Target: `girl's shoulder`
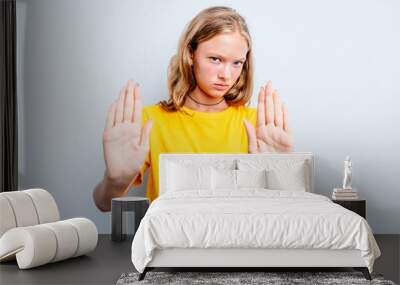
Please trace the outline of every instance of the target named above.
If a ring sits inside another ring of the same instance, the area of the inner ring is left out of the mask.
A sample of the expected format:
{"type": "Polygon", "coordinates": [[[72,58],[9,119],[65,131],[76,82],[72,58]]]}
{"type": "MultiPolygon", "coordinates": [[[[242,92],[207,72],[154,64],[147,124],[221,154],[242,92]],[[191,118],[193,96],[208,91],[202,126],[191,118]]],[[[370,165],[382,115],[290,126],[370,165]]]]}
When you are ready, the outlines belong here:
{"type": "Polygon", "coordinates": [[[160,105],[156,104],[153,105],[148,105],[143,107],[142,110],[143,114],[145,114],[150,117],[156,117],[166,113],[169,113],[163,109],[162,108],[160,105]]]}
{"type": "Polygon", "coordinates": [[[153,105],[148,105],[143,107],[142,110],[142,117],[144,121],[151,119],[158,121],[163,121],[172,119],[176,117],[178,112],[171,112],[164,109],[159,104],[155,104],[153,105]]]}
{"type": "Polygon", "coordinates": [[[256,125],[257,112],[257,108],[245,106],[246,105],[242,105],[238,107],[237,107],[240,114],[240,117],[245,118],[249,121],[254,125],[256,125]]]}
{"type": "Polygon", "coordinates": [[[143,111],[150,112],[157,112],[160,106],[156,104],[152,105],[143,106],[143,111]]]}
{"type": "Polygon", "coordinates": [[[243,105],[236,107],[239,112],[243,112],[246,116],[255,116],[257,111],[257,109],[253,107],[250,107],[243,105]]]}

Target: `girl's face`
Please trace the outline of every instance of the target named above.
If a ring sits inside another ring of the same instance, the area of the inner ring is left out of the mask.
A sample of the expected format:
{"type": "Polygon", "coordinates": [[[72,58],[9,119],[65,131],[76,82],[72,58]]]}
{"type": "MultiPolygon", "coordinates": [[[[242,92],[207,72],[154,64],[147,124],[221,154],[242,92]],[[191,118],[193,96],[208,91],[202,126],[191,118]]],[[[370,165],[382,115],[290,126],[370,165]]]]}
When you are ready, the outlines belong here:
{"type": "Polygon", "coordinates": [[[248,49],[247,43],[244,37],[237,32],[232,33],[226,33],[218,35],[204,42],[200,43],[195,51],[191,56],[191,64],[193,64],[193,68],[198,88],[206,95],[216,98],[221,97],[235,84],[241,73],[246,57],[248,49]]]}

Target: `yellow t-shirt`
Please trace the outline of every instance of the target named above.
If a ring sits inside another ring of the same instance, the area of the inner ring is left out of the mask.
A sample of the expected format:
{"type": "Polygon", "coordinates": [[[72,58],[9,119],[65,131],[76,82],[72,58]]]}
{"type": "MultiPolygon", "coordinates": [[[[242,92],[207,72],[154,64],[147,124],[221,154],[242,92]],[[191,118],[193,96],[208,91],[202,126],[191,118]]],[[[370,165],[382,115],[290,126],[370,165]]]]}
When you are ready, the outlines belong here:
{"type": "Polygon", "coordinates": [[[145,162],[142,167],[139,175],[133,183],[134,187],[140,185],[143,179],[145,170],[150,166],[150,172],[148,176],[147,189],[146,195],[151,202],[159,196],[159,171],[158,166],[160,153],[248,153],[248,138],[245,126],[242,120],[245,118],[252,123],[255,128],[256,122],[256,108],[251,108],[243,106],[231,106],[220,112],[202,112],[183,107],[185,111],[167,112],[158,105],[152,105],[142,108],[142,126],[150,119],[154,120],[150,136],[150,149],[145,162]]]}

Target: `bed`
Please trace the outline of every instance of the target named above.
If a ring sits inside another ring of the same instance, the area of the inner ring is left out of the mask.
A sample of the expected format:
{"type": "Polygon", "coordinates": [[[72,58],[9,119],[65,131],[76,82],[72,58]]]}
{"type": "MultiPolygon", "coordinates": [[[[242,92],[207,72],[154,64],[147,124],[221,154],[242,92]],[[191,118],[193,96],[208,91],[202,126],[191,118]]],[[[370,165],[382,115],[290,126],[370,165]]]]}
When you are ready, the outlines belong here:
{"type": "Polygon", "coordinates": [[[139,280],[143,279],[147,271],[157,268],[221,268],[232,268],[242,272],[249,268],[294,267],[350,267],[362,271],[366,279],[370,280],[374,262],[381,254],[366,219],[334,203],[328,198],[314,192],[314,159],[312,153],[300,153],[280,154],[267,153],[265,154],[161,154],[159,162],[159,176],[160,195],[151,204],[140,224],[133,239],[131,256],[133,264],[140,274],[139,280]]]}

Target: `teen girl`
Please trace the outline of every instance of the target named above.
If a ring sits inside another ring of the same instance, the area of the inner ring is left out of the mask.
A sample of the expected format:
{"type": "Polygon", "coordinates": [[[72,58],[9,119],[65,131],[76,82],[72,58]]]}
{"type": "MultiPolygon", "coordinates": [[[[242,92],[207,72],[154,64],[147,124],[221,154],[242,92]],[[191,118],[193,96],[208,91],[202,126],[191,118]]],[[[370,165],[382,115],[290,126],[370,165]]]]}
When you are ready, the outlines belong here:
{"type": "Polygon", "coordinates": [[[158,197],[158,159],[160,153],[237,153],[290,152],[293,148],[293,139],[288,123],[288,113],[286,105],[282,103],[277,92],[273,89],[270,81],[259,89],[257,109],[246,107],[252,97],[253,65],[251,38],[245,20],[233,9],[226,7],[212,7],[202,11],[192,19],[180,39],[177,54],[171,58],[168,73],[168,83],[169,99],[154,105],[142,108],[141,98],[139,86],[130,80],[109,108],[106,125],[103,136],[103,145],[106,168],[103,180],[98,183],[93,194],[96,205],[102,211],[110,211],[112,198],[126,195],[130,188],[141,184],[146,169],[150,168],[146,194],[151,202],[158,197]]]}

